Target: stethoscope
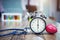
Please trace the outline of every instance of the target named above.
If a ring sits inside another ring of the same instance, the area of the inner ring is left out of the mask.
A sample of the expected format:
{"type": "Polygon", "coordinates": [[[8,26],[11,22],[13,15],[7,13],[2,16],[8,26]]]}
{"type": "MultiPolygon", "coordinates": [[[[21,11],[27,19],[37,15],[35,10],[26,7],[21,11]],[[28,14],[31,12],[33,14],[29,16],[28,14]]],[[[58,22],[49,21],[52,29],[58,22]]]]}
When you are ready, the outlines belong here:
{"type": "Polygon", "coordinates": [[[0,37],[3,37],[3,36],[8,36],[8,35],[22,35],[22,34],[27,34],[27,32],[24,29],[4,29],[4,30],[0,30],[0,32],[5,32],[5,31],[13,31],[13,32],[7,33],[7,34],[0,34],[0,37]],[[21,32],[18,32],[18,31],[21,31],[21,32]],[[14,30],[14,31],[13,30],[14,30]]]}
{"type": "MultiPolygon", "coordinates": [[[[47,18],[44,15],[40,15],[42,18],[38,17],[33,18],[30,23],[30,28],[24,28],[24,29],[4,29],[4,30],[0,30],[0,32],[5,32],[5,31],[13,31],[13,32],[7,33],[7,34],[0,34],[0,37],[3,37],[3,36],[8,36],[8,35],[21,35],[24,34],[25,35],[29,33],[27,31],[28,29],[31,29],[34,34],[41,34],[45,30],[46,22],[43,18],[47,18]],[[21,32],[18,32],[18,31],[21,31],[21,32]],[[14,31],[13,31],[14,30],[14,31]]],[[[37,12],[36,12],[37,13],[37,12]]]]}

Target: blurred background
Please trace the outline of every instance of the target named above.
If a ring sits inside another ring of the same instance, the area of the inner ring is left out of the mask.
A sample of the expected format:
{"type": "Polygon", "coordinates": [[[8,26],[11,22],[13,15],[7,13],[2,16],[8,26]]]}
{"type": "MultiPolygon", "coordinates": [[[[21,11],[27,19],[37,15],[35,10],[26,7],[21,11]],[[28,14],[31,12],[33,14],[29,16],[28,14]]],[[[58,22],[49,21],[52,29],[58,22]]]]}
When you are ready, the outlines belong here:
{"type": "MultiPolygon", "coordinates": [[[[1,15],[2,13],[23,13],[23,11],[27,11],[27,8],[26,5],[30,5],[30,6],[32,5],[32,6],[34,6],[34,7],[32,7],[34,9],[39,11],[42,11],[43,13],[46,17],[50,17],[51,18],[52,17],[53,19],[56,19],[56,21],[60,22],[60,10],[58,8],[60,8],[59,4],[60,5],[60,1],[59,0],[0,0],[0,18],[1,18],[1,15]],[[35,6],[36,6],[36,7],[35,6]],[[34,7],[35,7],[35,8],[34,7]]],[[[29,7],[28,7],[28,10],[31,10],[31,9],[29,9],[29,7]]]]}

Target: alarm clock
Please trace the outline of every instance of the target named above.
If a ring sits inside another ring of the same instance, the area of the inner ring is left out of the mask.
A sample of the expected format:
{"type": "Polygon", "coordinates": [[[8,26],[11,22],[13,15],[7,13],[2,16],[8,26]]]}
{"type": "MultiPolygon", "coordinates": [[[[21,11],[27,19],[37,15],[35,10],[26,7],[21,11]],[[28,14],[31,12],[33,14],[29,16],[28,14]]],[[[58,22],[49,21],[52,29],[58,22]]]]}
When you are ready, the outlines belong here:
{"type": "Polygon", "coordinates": [[[46,21],[42,18],[38,17],[34,18],[33,18],[30,23],[30,27],[33,33],[34,32],[36,34],[38,34],[42,33],[45,29],[46,25],[46,21]]]}

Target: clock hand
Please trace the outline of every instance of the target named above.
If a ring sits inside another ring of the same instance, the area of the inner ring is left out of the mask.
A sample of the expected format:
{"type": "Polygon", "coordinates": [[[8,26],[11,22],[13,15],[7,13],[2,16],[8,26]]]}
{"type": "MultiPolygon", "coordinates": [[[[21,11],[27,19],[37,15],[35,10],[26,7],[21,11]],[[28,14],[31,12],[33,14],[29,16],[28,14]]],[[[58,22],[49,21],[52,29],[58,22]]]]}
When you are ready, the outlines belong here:
{"type": "Polygon", "coordinates": [[[39,19],[37,19],[37,32],[39,28],[39,19]]]}
{"type": "Polygon", "coordinates": [[[37,21],[37,25],[39,28],[39,18],[37,21]]]}

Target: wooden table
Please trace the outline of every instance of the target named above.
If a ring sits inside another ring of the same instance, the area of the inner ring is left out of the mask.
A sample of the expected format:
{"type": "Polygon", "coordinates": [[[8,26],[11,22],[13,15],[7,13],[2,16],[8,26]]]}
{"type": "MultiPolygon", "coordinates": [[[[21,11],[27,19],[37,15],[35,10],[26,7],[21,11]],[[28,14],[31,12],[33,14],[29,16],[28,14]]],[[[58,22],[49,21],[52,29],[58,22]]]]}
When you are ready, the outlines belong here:
{"type": "MultiPolygon", "coordinates": [[[[56,36],[53,34],[49,34],[37,35],[32,34],[29,34],[25,35],[14,35],[2,37],[0,37],[0,40],[35,40],[32,38],[37,37],[41,37],[45,40],[56,40],[56,36]]],[[[38,40],[38,39],[37,38],[37,40],[38,40]]]]}
{"type": "MultiPolygon", "coordinates": [[[[47,34],[49,33],[44,34],[46,33],[38,35],[33,34],[21,35],[13,35],[2,37],[0,37],[0,40],[33,40],[34,37],[41,37],[45,40],[60,40],[60,32],[59,34],[60,30],[60,23],[55,24],[57,25],[58,32],[55,34],[47,34]]],[[[49,22],[51,23],[50,20],[49,22]]],[[[1,22],[0,25],[1,27],[1,22]]],[[[37,40],[38,40],[38,39],[37,38],[37,40]]]]}

